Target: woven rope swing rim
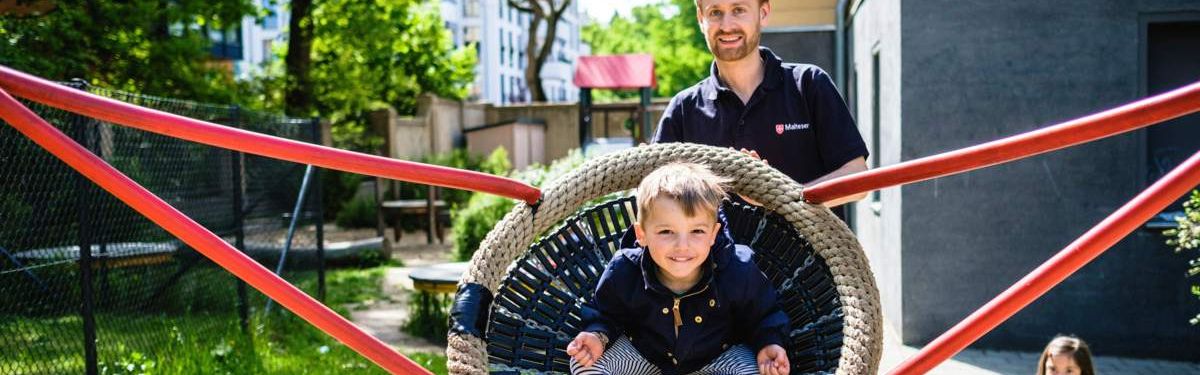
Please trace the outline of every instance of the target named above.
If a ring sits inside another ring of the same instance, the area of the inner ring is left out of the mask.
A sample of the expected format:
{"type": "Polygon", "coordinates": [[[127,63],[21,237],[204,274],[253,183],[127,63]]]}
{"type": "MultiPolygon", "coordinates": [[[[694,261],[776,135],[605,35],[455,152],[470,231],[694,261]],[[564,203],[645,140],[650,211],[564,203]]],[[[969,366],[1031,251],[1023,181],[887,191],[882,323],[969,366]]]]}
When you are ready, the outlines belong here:
{"type": "MultiPolygon", "coordinates": [[[[882,348],[882,320],[878,292],[866,256],[856,238],[846,225],[827,209],[804,202],[801,195],[802,186],[764,163],[732,149],[685,143],[668,143],[639,146],[591,160],[543,189],[543,200],[537,208],[520,202],[489,232],[472,258],[461,283],[476,283],[492,291],[497,288],[512,264],[536,240],[534,236],[565,220],[587,201],[611,193],[635,188],[643,177],[661,165],[677,161],[692,162],[706,165],[716,174],[730,178],[732,191],[757,201],[789,222],[812,246],[815,252],[824,259],[834,279],[844,314],[843,341],[837,374],[873,374],[877,372],[882,348]]],[[[448,338],[447,365],[451,374],[488,374],[486,344],[481,338],[451,332],[448,338]]]]}

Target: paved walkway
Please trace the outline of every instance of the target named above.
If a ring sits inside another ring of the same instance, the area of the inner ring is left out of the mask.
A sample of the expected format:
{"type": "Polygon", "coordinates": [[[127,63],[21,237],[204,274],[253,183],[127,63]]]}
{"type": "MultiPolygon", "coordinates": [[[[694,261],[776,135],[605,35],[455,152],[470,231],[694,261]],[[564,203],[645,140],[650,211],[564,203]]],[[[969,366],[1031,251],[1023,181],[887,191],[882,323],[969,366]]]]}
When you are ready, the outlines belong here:
{"type": "Polygon", "coordinates": [[[362,309],[351,311],[351,321],[366,332],[404,353],[444,353],[445,347],[405,333],[401,328],[408,319],[408,301],[412,294],[413,288],[412,281],[408,276],[412,268],[448,261],[451,248],[449,237],[444,244],[426,245],[424,233],[413,232],[405,234],[392,257],[405,261],[405,267],[394,267],[388,268],[382,281],[384,295],[389,296],[388,300],[376,301],[362,309]]]}
{"type": "MultiPolygon", "coordinates": [[[[1036,373],[1036,364],[1040,352],[1022,352],[970,349],[966,349],[927,374],[934,375],[976,375],[1009,374],[1031,375],[1036,373]]],[[[1172,361],[1099,356],[1094,358],[1097,374],[1108,375],[1112,374],[1133,375],[1193,375],[1200,374],[1200,362],[1193,363],[1172,361]]],[[[919,348],[901,345],[892,335],[888,335],[880,368],[880,373],[885,373],[917,353],[919,348]]]]}

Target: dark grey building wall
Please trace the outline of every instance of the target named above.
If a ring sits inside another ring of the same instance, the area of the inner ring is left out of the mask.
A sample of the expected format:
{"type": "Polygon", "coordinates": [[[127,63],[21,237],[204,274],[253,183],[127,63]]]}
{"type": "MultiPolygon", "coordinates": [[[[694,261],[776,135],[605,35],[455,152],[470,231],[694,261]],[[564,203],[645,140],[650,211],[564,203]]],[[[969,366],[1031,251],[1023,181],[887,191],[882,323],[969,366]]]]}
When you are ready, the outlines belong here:
{"type": "Polygon", "coordinates": [[[834,31],[791,31],[775,32],[767,31],[762,33],[760,44],[771,49],[775,53],[785,62],[813,64],[818,66],[830,74],[834,75],[833,69],[834,61],[834,31]]]}
{"type": "MultiPolygon", "coordinates": [[[[1098,0],[969,2],[950,0],[902,2],[903,160],[909,160],[1021,133],[1133,101],[1139,97],[1140,68],[1139,15],[1200,10],[1200,1],[1098,0]]],[[[1146,187],[1145,133],[1136,132],[1004,165],[908,186],[903,189],[903,341],[914,344],[926,344],[1024,276],[1146,187]]],[[[1136,232],[979,341],[977,347],[1038,351],[1056,333],[1075,333],[1091,343],[1095,353],[1200,360],[1200,327],[1189,326],[1186,319],[1200,310],[1200,304],[1187,294],[1186,258],[1167,251],[1157,230],[1136,232]]]]}

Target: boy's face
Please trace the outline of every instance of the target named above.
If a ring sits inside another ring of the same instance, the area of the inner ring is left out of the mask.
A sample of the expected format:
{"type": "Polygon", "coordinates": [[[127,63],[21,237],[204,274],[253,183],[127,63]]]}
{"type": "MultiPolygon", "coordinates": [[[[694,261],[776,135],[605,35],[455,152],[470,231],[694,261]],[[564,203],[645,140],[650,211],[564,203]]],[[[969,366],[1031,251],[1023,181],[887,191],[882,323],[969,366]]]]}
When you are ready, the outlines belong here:
{"type": "Polygon", "coordinates": [[[635,233],[639,242],[648,248],[650,255],[667,281],[688,281],[699,276],[701,266],[707,258],[720,227],[715,218],[715,213],[698,210],[694,211],[695,216],[687,216],[680,202],[667,198],[655,199],[643,215],[648,215],[641,222],[634,225],[635,233]]]}
{"type": "Polygon", "coordinates": [[[757,52],[760,40],[761,28],[766,25],[766,17],[770,11],[770,3],[757,0],[702,0],[697,2],[697,19],[710,51],[717,60],[726,61],[737,61],[757,52]]]}

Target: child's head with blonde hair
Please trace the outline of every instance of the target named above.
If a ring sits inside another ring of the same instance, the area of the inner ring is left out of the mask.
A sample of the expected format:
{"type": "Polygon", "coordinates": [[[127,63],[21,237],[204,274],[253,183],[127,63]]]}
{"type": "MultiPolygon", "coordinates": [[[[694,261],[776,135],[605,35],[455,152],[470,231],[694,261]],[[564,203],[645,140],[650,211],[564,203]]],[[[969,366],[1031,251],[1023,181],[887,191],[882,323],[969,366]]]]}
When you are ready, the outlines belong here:
{"type": "Polygon", "coordinates": [[[661,199],[669,199],[679,204],[687,216],[702,214],[712,218],[715,223],[717,210],[726,194],[724,185],[730,181],[716,175],[703,165],[694,163],[674,162],[658,168],[643,179],[636,191],[638,208],[637,223],[644,223],[647,216],[652,214],[654,202],[661,199]]]}
{"type": "Polygon", "coordinates": [[[701,274],[700,268],[708,258],[720,229],[717,219],[717,211],[725,195],[724,184],[729,181],[716,175],[702,165],[691,163],[671,163],[652,172],[644,178],[637,190],[638,214],[634,227],[638,242],[644,246],[657,267],[657,276],[662,284],[677,293],[681,293],[697,283],[701,274]]]}

